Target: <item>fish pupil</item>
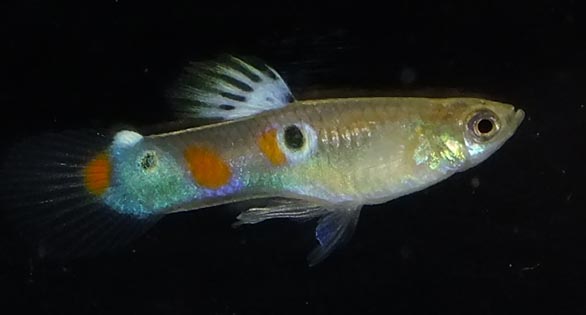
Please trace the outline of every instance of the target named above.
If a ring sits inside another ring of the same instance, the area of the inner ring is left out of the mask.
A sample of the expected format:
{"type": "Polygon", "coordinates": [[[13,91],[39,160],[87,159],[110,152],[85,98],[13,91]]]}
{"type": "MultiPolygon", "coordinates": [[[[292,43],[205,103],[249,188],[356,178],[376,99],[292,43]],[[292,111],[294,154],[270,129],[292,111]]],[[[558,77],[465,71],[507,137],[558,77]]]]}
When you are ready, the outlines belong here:
{"type": "Polygon", "coordinates": [[[494,126],[493,122],[489,119],[482,119],[478,122],[477,127],[477,128],[480,133],[481,134],[485,134],[489,133],[493,130],[494,126]]]}
{"type": "Polygon", "coordinates": [[[284,137],[286,145],[291,149],[299,149],[303,147],[304,143],[304,137],[301,131],[297,126],[293,125],[287,127],[284,132],[284,137]]]}

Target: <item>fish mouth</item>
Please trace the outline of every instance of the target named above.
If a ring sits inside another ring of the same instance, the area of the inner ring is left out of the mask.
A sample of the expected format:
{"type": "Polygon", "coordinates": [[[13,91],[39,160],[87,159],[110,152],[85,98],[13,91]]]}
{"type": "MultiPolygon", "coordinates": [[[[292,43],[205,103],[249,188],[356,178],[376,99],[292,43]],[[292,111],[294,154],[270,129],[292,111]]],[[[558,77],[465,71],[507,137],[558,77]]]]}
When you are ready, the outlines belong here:
{"type": "Polygon", "coordinates": [[[525,113],[522,109],[518,109],[514,112],[514,117],[513,115],[512,120],[515,125],[515,127],[518,127],[524,119],[525,115],[525,113]]]}
{"type": "Polygon", "coordinates": [[[509,116],[508,122],[507,124],[509,125],[506,138],[512,136],[521,124],[525,117],[525,112],[521,109],[513,109],[513,113],[509,116]]]}

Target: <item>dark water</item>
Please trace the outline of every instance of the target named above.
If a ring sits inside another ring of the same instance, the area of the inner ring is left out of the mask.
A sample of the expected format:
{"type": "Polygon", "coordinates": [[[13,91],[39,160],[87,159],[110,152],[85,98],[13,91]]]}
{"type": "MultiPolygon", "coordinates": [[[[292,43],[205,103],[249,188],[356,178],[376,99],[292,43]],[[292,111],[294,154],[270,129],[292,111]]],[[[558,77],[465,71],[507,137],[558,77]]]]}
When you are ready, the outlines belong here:
{"type": "Polygon", "coordinates": [[[408,95],[420,93],[458,93],[480,95],[514,104],[526,111],[527,117],[516,135],[486,163],[422,192],[382,205],[365,208],[352,241],[316,268],[306,268],[305,257],[313,245],[313,223],[269,222],[234,231],[230,226],[235,215],[223,207],[169,216],[122,253],[56,265],[39,262],[26,255],[25,244],[4,228],[0,233],[0,308],[14,307],[37,314],[326,314],[334,313],[363,314],[582,314],[586,312],[586,208],[584,202],[584,161],[586,61],[584,15],[576,1],[545,1],[522,4],[463,5],[452,1],[438,3],[392,2],[386,7],[357,3],[351,6],[334,2],[319,5],[297,2],[264,4],[238,3],[133,4],[123,0],[94,4],[29,2],[18,7],[2,4],[2,86],[0,95],[3,143],[7,146],[26,135],[80,127],[146,126],[172,118],[162,95],[188,60],[204,60],[226,52],[261,57],[280,71],[297,95],[311,94],[323,89],[375,89],[408,95]]]}

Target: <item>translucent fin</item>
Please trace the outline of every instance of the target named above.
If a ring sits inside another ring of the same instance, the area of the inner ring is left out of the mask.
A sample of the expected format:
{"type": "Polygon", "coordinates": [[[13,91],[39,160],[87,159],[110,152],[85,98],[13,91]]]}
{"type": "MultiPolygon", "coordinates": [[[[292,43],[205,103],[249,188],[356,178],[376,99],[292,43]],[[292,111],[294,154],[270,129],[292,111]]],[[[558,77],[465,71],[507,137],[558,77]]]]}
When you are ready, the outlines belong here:
{"type": "Polygon", "coordinates": [[[177,87],[169,93],[169,97],[175,105],[180,117],[201,118],[220,118],[224,120],[230,120],[254,115],[264,111],[283,107],[292,102],[294,98],[288,86],[276,71],[264,63],[232,56],[226,56],[213,61],[192,63],[185,70],[186,74],[180,79],[177,87]]]}
{"type": "Polygon", "coordinates": [[[312,250],[307,259],[310,266],[313,266],[319,263],[329,256],[336,248],[351,238],[357,224],[360,213],[360,206],[353,207],[332,209],[329,213],[321,217],[318,222],[315,233],[317,239],[320,244],[312,250]]]}
{"type": "Polygon", "coordinates": [[[242,213],[237,217],[238,221],[233,226],[239,226],[245,224],[255,224],[270,219],[284,218],[304,221],[320,217],[315,232],[316,238],[319,244],[312,250],[307,259],[310,266],[313,266],[319,263],[329,256],[334,250],[346,241],[350,239],[354,231],[359,218],[361,205],[321,205],[302,200],[290,199],[280,200],[266,207],[258,208],[252,208],[242,213]]]}
{"type": "Polygon", "coordinates": [[[270,219],[280,219],[309,220],[323,215],[326,211],[323,207],[318,205],[301,200],[294,200],[285,199],[281,200],[273,200],[271,205],[265,207],[251,208],[241,213],[237,218],[238,221],[233,224],[234,228],[245,224],[255,224],[270,219]]]}
{"type": "MultiPolygon", "coordinates": [[[[1,214],[8,219],[12,227],[33,244],[34,254],[41,258],[56,259],[64,259],[95,254],[125,244],[140,234],[156,221],[158,217],[137,217],[115,211],[104,204],[101,196],[110,188],[110,170],[108,157],[108,149],[112,139],[94,131],[75,131],[55,134],[48,134],[27,140],[14,148],[8,156],[2,168],[0,195],[3,205],[1,214]]],[[[120,140],[133,140],[129,138],[120,140]]]]}

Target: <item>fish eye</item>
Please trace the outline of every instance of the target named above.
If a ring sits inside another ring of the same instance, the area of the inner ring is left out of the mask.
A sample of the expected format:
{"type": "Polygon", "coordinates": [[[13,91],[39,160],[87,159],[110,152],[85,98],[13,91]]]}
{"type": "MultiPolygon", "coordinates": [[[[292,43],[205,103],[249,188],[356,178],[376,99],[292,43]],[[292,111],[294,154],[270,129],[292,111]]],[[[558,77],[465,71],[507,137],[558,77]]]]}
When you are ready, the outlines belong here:
{"type": "Polygon", "coordinates": [[[306,123],[301,122],[298,123],[287,125],[278,132],[277,136],[280,149],[285,155],[288,161],[295,163],[305,160],[308,157],[315,151],[317,143],[317,135],[314,129],[306,123]]]}
{"type": "Polygon", "coordinates": [[[138,160],[138,165],[141,170],[145,172],[147,172],[155,170],[158,164],[158,157],[155,151],[144,151],[138,160]]]}
{"type": "Polygon", "coordinates": [[[487,110],[481,110],[471,115],[467,125],[468,131],[471,132],[475,140],[482,142],[491,139],[498,131],[500,127],[498,118],[494,112],[487,110]]]}
{"type": "Polygon", "coordinates": [[[285,143],[287,147],[293,150],[298,150],[303,147],[304,143],[304,136],[300,129],[296,125],[292,125],[287,127],[286,127],[284,131],[284,137],[285,143]]]}

